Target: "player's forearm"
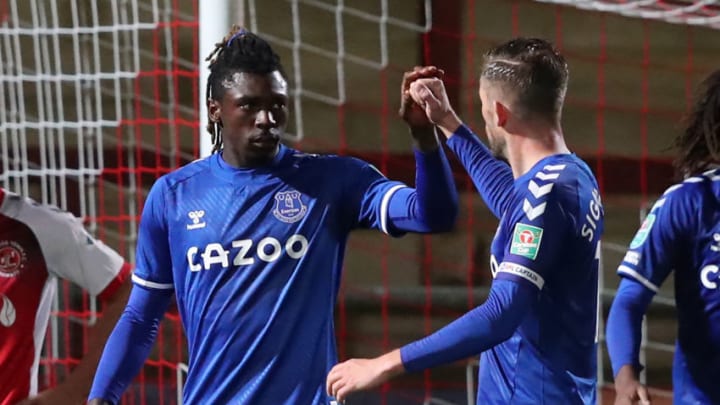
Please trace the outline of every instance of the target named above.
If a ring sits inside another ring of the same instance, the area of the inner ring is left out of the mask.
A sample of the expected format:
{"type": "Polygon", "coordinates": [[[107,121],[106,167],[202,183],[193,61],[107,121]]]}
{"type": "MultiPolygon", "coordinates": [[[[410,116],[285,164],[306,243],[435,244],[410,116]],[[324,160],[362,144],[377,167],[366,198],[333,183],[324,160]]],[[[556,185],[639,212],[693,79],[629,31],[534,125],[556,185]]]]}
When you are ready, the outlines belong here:
{"type": "Polygon", "coordinates": [[[426,153],[420,152],[415,152],[416,166],[416,190],[418,202],[417,209],[415,213],[423,223],[427,225],[430,231],[446,231],[452,229],[457,218],[458,212],[458,195],[452,172],[446,155],[441,147],[434,151],[426,153]]]}
{"type": "Polygon", "coordinates": [[[458,158],[470,176],[481,196],[495,216],[500,217],[505,212],[513,190],[514,179],[510,167],[503,162],[495,158],[489,150],[468,127],[463,125],[456,128],[453,136],[449,138],[447,145],[458,158]]]}
{"type": "Polygon", "coordinates": [[[454,135],[458,128],[464,124],[452,109],[437,125],[438,128],[443,134],[448,140],[454,135]]]}
{"type": "Polygon", "coordinates": [[[440,145],[435,132],[435,128],[432,126],[425,126],[421,127],[411,127],[410,131],[413,138],[415,149],[425,153],[433,152],[439,149],[440,145]]]}
{"type": "Polygon", "coordinates": [[[636,370],[640,370],[639,353],[641,341],[641,327],[643,317],[653,297],[654,293],[635,281],[623,278],[621,282],[611,308],[607,323],[606,339],[614,376],[618,376],[621,369],[626,365],[636,370]]]}
{"type": "Polygon", "coordinates": [[[508,339],[515,331],[537,296],[537,291],[535,287],[506,280],[496,280],[487,301],[482,305],[474,309],[452,323],[431,335],[401,348],[401,356],[404,367],[409,371],[418,371],[470,357],[478,354],[508,339]]]}
{"type": "Polygon", "coordinates": [[[405,372],[405,369],[402,360],[400,349],[396,349],[381,356],[376,359],[381,366],[381,375],[383,376],[383,380],[387,381],[392,378],[405,372]]]}
{"type": "Polygon", "coordinates": [[[450,167],[446,156],[441,147],[434,151],[425,153],[420,151],[415,151],[416,167],[416,189],[404,188],[394,193],[388,205],[388,219],[394,229],[409,232],[437,232],[448,231],[454,226],[458,213],[458,196],[450,167]]]}
{"type": "Polygon", "coordinates": [[[159,324],[172,298],[172,290],[147,290],[141,287],[135,286],[130,296],[128,304],[108,340],[98,366],[89,395],[89,399],[102,399],[112,403],[117,403],[129,384],[142,367],[151,350],[155,340],[159,324]]]}
{"type": "Polygon", "coordinates": [[[638,381],[639,377],[639,369],[630,364],[626,364],[620,368],[614,377],[616,387],[621,386],[627,384],[632,381],[638,381]]]}
{"type": "Polygon", "coordinates": [[[108,337],[116,324],[126,305],[128,300],[132,285],[129,276],[119,288],[112,298],[107,301],[103,314],[92,329],[87,351],[81,360],[68,377],[58,388],[73,395],[75,399],[74,403],[79,403],[84,401],[88,396],[97,365],[108,337]]]}

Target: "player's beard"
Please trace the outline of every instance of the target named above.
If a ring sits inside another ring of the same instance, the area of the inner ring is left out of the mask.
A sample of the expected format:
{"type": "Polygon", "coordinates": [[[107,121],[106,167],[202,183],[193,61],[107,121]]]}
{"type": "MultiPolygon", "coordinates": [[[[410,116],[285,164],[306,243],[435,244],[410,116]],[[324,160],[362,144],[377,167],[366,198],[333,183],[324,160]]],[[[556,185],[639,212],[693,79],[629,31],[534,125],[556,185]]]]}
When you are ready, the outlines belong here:
{"type": "Polygon", "coordinates": [[[505,160],[507,159],[506,148],[507,145],[505,140],[502,136],[497,134],[493,134],[493,132],[490,128],[486,128],[488,139],[489,148],[493,156],[498,159],[505,160]]]}

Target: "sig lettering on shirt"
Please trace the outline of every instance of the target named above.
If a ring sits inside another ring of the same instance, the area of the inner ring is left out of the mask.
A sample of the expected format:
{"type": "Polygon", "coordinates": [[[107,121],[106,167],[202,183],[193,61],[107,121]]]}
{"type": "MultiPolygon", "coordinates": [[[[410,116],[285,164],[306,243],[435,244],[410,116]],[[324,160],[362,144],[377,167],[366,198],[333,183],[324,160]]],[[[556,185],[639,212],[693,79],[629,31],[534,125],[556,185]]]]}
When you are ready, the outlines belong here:
{"type": "Polygon", "coordinates": [[[600,196],[596,188],[592,192],[593,197],[589,205],[589,211],[585,217],[585,222],[582,227],[581,232],[582,237],[587,238],[591,243],[597,230],[599,221],[603,212],[603,209],[600,196]]]}

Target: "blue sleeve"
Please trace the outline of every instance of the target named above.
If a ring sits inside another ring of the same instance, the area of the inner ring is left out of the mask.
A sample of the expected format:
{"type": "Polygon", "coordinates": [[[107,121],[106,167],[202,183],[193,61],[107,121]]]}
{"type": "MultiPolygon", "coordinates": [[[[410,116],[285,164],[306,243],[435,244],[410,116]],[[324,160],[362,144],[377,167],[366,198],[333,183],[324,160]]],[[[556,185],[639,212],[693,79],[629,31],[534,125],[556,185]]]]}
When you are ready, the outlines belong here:
{"type": "Polygon", "coordinates": [[[671,187],[654,205],[634,237],[624,258],[617,270],[620,276],[633,279],[654,292],[658,291],[659,287],[671,272],[676,262],[676,255],[680,252],[687,250],[684,239],[685,229],[693,229],[693,225],[696,220],[697,210],[691,208],[692,202],[686,197],[693,195],[686,192],[690,185],[683,184],[671,187]]]}
{"type": "Polygon", "coordinates": [[[511,169],[507,164],[495,158],[488,149],[468,127],[461,125],[448,140],[447,145],[453,151],[467,171],[481,196],[493,214],[499,218],[506,212],[512,199],[514,179],[511,169]]]}
{"type": "Polygon", "coordinates": [[[606,338],[609,356],[611,361],[614,377],[623,366],[629,364],[640,370],[639,353],[641,342],[641,327],[643,318],[655,293],[641,284],[631,279],[622,279],[614,300],[611,306],[606,328],[606,338]]]}
{"type": "Polygon", "coordinates": [[[559,257],[570,240],[570,236],[575,234],[566,207],[562,206],[554,192],[547,199],[530,201],[530,198],[525,198],[518,205],[518,212],[513,212],[507,223],[508,237],[503,250],[504,252],[502,262],[498,265],[495,276],[498,279],[508,279],[523,283],[529,283],[533,285],[539,290],[543,288],[544,280],[548,275],[560,262],[559,257]]]}
{"type": "Polygon", "coordinates": [[[174,289],[173,280],[168,228],[165,218],[165,210],[167,206],[165,197],[166,183],[164,178],[160,178],[151,188],[144,205],[141,217],[138,234],[136,261],[136,268],[132,278],[134,283],[148,288],[161,289],[174,289]]]}
{"type": "Polygon", "coordinates": [[[388,224],[394,231],[431,232],[450,231],[454,225],[458,214],[458,196],[452,173],[446,156],[441,146],[435,151],[426,153],[415,151],[416,169],[416,189],[406,188],[400,189],[392,195],[388,209],[388,224]]]}
{"type": "Polygon", "coordinates": [[[354,227],[375,228],[394,236],[399,236],[407,232],[428,232],[449,230],[454,224],[458,210],[458,198],[448,161],[441,147],[435,151],[426,153],[415,151],[417,188],[413,189],[399,182],[389,180],[373,166],[357,159],[350,160],[350,170],[344,174],[354,179],[350,183],[349,201],[342,201],[358,209],[354,227]]]}
{"type": "Polygon", "coordinates": [[[406,370],[411,372],[425,369],[477,355],[508,339],[515,331],[533,304],[537,301],[538,290],[527,284],[504,280],[495,280],[493,284],[487,301],[450,324],[429,336],[400,348],[402,361],[406,370]]]}
{"type": "Polygon", "coordinates": [[[119,403],[120,398],[132,380],[139,372],[150,352],[155,341],[159,324],[172,299],[173,292],[169,290],[148,289],[136,285],[133,288],[127,305],[117,324],[109,337],[99,363],[90,392],[89,399],[101,398],[114,404],[119,403]]]}

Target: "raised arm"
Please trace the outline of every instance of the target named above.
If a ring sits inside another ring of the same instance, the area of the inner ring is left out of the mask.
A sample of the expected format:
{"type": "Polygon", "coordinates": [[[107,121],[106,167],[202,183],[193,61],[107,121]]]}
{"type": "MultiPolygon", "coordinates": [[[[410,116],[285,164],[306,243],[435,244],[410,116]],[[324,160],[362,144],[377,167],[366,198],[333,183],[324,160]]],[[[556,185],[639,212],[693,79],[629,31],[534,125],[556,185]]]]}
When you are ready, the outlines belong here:
{"type": "Polygon", "coordinates": [[[510,167],[502,161],[495,158],[490,151],[468,127],[464,125],[450,105],[443,82],[438,78],[419,78],[410,85],[409,93],[418,104],[423,105],[428,119],[437,125],[440,130],[448,140],[447,145],[455,153],[473,181],[481,196],[495,216],[499,218],[507,211],[513,190],[514,179],[510,167]]]}
{"type": "Polygon", "coordinates": [[[407,123],[414,142],[416,169],[416,186],[415,190],[408,188],[398,190],[389,201],[388,210],[389,226],[399,231],[425,232],[449,231],[454,225],[458,212],[458,198],[456,188],[447,158],[437,138],[434,126],[423,110],[412,98],[409,91],[411,84],[419,78],[435,77],[442,78],[444,72],[433,66],[417,67],[412,71],[405,72],[401,87],[399,116],[407,123]]]}
{"type": "Polygon", "coordinates": [[[427,153],[416,151],[417,178],[416,183],[417,188],[412,188],[400,182],[389,180],[373,166],[358,159],[343,159],[343,173],[350,179],[345,185],[346,190],[340,202],[351,222],[350,227],[376,228],[392,236],[400,236],[407,232],[418,232],[422,233],[447,231],[453,227],[458,211],[457,195],[446,158],[439,147],[436,151],[427,153]]]}
{"type": "Polygon", "coordinates": [[[350,199],[345,200],[358,208],[357,222],[363,227],[376,227],[391,235],[400,235],[406,232],[440,232],[452,229],[458,214],[458,196],[449,163],[436,135],[434,125],[430,122],[425,113],[413,100],[409,93],[410,84],[419,78],[428,77],[442,77],[443,71],[434,67],[416,67],[413,71],[405,72],[401,86],[401,99],[399,115],[408,125],[413,140],[416,166],[416,181],[415,188],[411,188],[401,183],[387,180],[379,171],[366,164],[362,165],[352,164],[346,172],[350,175],[349,190],[350,199]]]}
{"type": "Polygon", "coordinates": [[[416,170],[416,188],[401,187],[391,197],[387,208],[388,228],[395,232],[439,232],[452,230],[458,214],[458,196],[448,161],[441,147],[436,145],[435,149],[427,152],[415,150],[416,170]]]}

